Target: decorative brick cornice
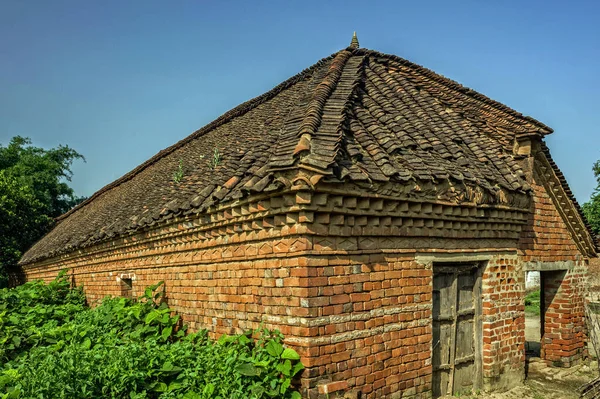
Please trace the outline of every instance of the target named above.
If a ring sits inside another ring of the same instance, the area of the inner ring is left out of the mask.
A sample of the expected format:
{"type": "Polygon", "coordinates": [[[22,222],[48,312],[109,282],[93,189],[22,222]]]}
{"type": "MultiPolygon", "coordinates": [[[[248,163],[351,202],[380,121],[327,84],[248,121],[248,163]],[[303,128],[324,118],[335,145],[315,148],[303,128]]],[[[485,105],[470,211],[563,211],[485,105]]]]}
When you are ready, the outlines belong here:
{"type": "MultiPolygon", "coordinates": [[[[184,253],[191,250],[205,250],[231,244],[237,244],[297,236],[330,236],[329,249],[348,251],[393,248],[432,247],[421,241],[434,238],[469,239],[516,240],[528,216],[523,210],[504,206],[465,204],[460,205],[439,201],[435,203],[419,201],[403,200],[387,196],[364,195],[358,192],[347,192],[338,190],[325,192],[292,189],[272,196],[260,195],[209,208],[205,213],[180,215],[160,223],[143,231],[136,231],[100,242],[90,242],[86,246],[23,266],[27,268],[49,265],[59,262],[68,264],[76,259],[106,259],[112,257],[138,257],[184,253]],[[412,237],[425,237],[418,241],[408,242],[412,237]],[[356,237],[374,237],[357,242],[356,237]],[[340,240],[334,237],[348,237],[340,240]]],[[[315,246],[326,250],[327,243],[317,240],[315,246]]],[[[299,245],[297,250],[306,250],[305,245],[299,245]]],[[[502,241],[501,246],[506,246],[506,241],[502,241]]],[[[495,247],[486,242],[485,246],[495,247]]]]}
{"type": "Polygon", "coordinates": [[[586,257],[597,257],[597,251],[595,243],[576,205],[570,195],[566,191],[564,185],[561,180],[557,175],[555,166],[548,157],[543,148],[538,148],[535,154],[534,170],[563,220],[579,250],[586,257]]]}

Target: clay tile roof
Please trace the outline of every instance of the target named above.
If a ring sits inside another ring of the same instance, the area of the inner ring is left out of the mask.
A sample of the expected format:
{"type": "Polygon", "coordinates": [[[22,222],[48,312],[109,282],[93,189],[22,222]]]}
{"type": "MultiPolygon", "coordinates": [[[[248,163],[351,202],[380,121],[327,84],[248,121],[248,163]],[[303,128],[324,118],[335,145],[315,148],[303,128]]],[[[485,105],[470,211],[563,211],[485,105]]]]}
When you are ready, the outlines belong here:
{"type": "Polygon", "coordinates": [[[530,189],[511,151],[515,135],[544,135],[553,132],[547,126],[429,70],[401,58],[358,47],[358,39],[354,37],[349,47],[326,58],[260,96],[240,105],[174,145],[160,152],[122,177],[98,191],[87,200],[58,219],[55,227],[23,256],[21,263],[25,264],[70,251],[149,226],[175,215],[201,212],[209,206],[259,192],[276,190],[284,187],[276,175],[284,171],[303,169],[330,176],[340,181],[392,182],[453,180],[492,192],[501,191],[527,193],[530,189]]]}

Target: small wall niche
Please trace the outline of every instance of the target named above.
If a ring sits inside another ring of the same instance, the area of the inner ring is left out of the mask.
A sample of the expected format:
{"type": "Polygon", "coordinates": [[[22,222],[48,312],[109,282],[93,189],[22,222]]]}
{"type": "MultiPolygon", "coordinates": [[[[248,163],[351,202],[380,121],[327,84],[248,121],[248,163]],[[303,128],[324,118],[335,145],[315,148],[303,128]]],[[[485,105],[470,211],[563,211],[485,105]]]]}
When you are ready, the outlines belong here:
{"type": "Polygon", "coordinates": [[[133,288],[134,276],[130,275],[121,275],[118,279],[120,284],[121,292],[121,296],[126,298],[133,299],[134,299],[133,292],[133,288]]]}

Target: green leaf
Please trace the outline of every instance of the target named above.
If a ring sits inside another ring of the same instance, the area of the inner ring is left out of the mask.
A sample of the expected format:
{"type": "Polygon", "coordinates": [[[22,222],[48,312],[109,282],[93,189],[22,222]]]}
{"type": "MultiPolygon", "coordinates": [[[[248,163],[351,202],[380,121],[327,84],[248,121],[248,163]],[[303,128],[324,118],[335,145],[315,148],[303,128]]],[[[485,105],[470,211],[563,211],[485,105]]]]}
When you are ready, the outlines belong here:
{"type": "Polygon", "coordinates": [[[161,369],[161,371],[165,371],[168,372],[172,371],[174,367],[172,363],[168,361],[164,363],[161,369]]]}
{"type": "Polygon", "coordinates": [[[167,392],[168,388],[167,384],[166,384],[163,382],[159,382],[155,388],[154,389],[155,392],[167,392]]]}
{"type": "Polygon", "coordinates": [[[289,348],[286,348],[281,355],[281,358],[284,359],[295,360],[299,360],[300,358],[299,354],[293,349],[289,348]]]}
{"type": "Polygon", "coordinates": [[[171,382],[168,387],[168,392],[171,392],[175,390],[181,389],[183,386],[181,383],[177,382],[173,381],[175,382],[171,382]]]}
{"type": "Polygon", "coordinates": [[[215,386],[211,383],[207,383],[203,390],[203,395],[204,393],[205,397],[211,397],[215,389],[215,386]]]}
{"type": "Polygon", "coordinates": [[[268,360],[265,360],[261,361],[254,361],[254,366],[258,367],[267,368],[269,366],[270,362],[268,360]]]}
{"type": "Polygon", "coordinates": [[[248,363],[244,363],[237,366],[236,369],[237,372],[245,376],[256,376],[260,375],[260,369],[256,368],[253,364],[248,363]]]}
{"type": "Polygon", "coordinates": [[[290,376],[291,368],[292,368],[290,360],[285,360],[285,362],[280,364],[277,366],[277,370],[283,374],[285,376],[290,376]]]}
{"type": "Polygon", "coordinates": [[[295,364],[291,372],[290,376],[293,377],[299,372],[305,368],[303,364],[299,362],[295,364]]]}
{"type": "Polygon", "coordinates": [[[266,388],[260,385],[254,385],[250,390],[255,396],[256,397],[262,397],[262,396],[266,390],[266,388]]]}
{"type": "Polygon", "coordinates": [[[161,314],[157,311],[154,310],[148,314],[145,319],[145,324],[147,324],[148,325],[161,316],[161,314]]]}
{"type": "Polygon", "coordinates": [[[301,394],[299,392],[295,391],[293,393],[292,391],[291,399],[302,399],[301,394]]]}
{"type": "Polygon", "coordinates": [[[270,355],[274,357],[278,357],[284,352],[283,347],[280,343],[276,342],[277,341],[270,340],[266,345],[265,349],[269,354],[270,355]]]}
{"type": "Polygon", "coordinates": [[[137,306],[132,309],[132,312],[136,319],[138,319],[140,318],[141,310],[142,310],[141,307],[137,306]]]}
{"type": "Polygon", "coordinates": [[[283,394],[285,393],[287,389],[290,385],[291,384],[291,380],[290,378],[286,378],[282,383],[280,389],[280,393],[283,394]]]}
{"type": "Polygon", "coordinates": [[[238,342],[243,345],[249,344],[253,341],[245,335],[240,335],[239,338],[238,342]]]}
{"type": "Polygon", "coordinates": [[[167,341],[166,340],[171,336],[173,327],[171,326],[168,327],[163,329],[162,334],[161,333],[163,340],[167,341]]]}
{"type": "Polygon", "coordinates": [[[81,345],[81,347],[83,350],[87,350],[90,349],[91,345],[91,341],[90,338],[86,338],[81,345]]]}

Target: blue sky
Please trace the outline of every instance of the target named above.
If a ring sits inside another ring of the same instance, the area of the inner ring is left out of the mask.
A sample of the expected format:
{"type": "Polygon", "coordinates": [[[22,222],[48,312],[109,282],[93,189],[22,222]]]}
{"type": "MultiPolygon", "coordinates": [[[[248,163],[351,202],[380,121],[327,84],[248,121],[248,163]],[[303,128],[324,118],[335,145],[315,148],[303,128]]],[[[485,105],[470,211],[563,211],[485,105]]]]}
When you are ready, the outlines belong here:
{"type": "Polygon", "coordinates": [[[37,146],[50,147],[66,143],[84,155],[88,161],[74,164],[73,186],[78,194],[87,196],[236,105],[262,93],[324,57],[348,45],[353,31],[357,31],[361,46],[400,56],[436,71],[551,126],[555,131],[546,141],[580,202],[587,200],[596,184],[590,167],[600,156],[600,100],[600,2],[530,1],[410,1],[286,1],[282,2],[192,1],[40,1],[0,0],[0,143],[6,144],[13,135],[29,136],[37,146]]]}

